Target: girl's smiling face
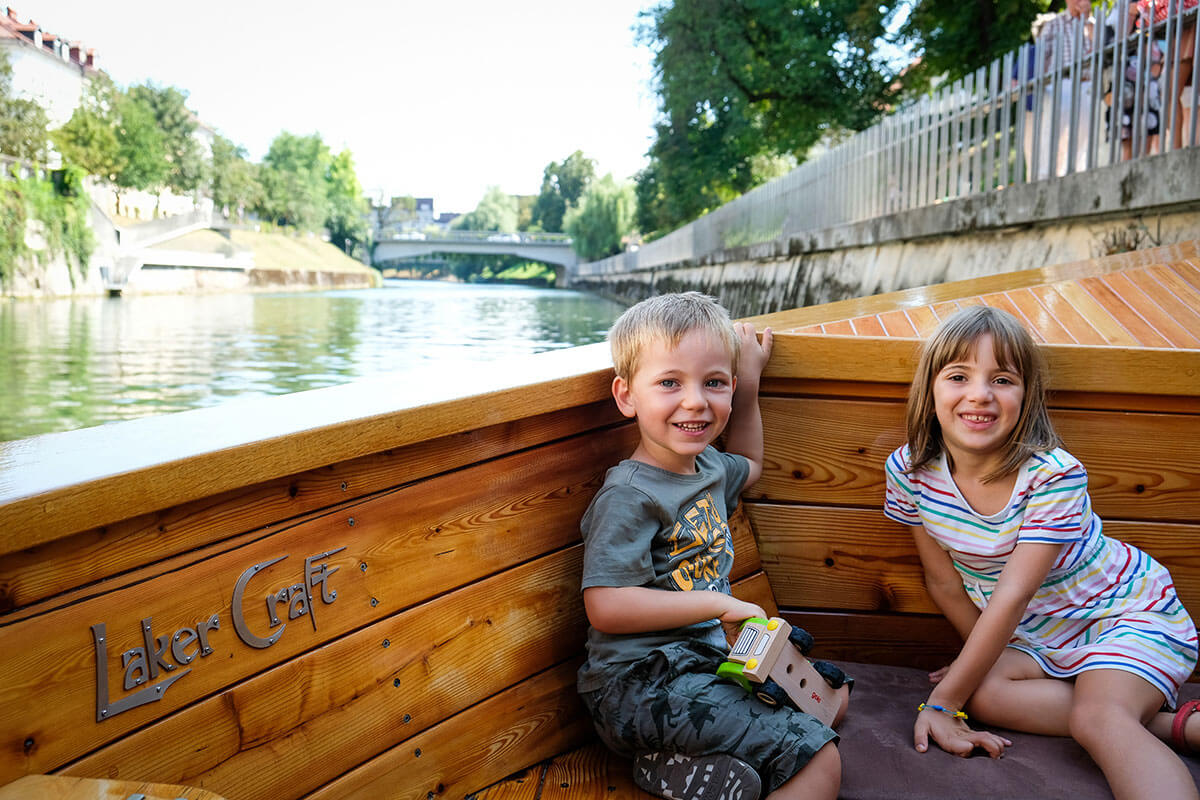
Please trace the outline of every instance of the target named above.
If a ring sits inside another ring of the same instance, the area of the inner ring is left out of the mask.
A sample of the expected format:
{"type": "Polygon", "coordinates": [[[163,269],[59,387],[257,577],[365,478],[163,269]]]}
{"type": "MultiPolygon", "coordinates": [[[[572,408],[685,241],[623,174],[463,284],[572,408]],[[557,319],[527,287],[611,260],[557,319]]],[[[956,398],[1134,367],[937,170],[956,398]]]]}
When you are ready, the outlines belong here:
{"type": "Polygon", "coordinates": [[[966,465],[974,465],[985,469],[993,467],[1005,458],[1005,446],[1020,417],[1025,391],[1023,377],[1010,366],[997,361],[992,335],[984,334],[975,341],[965,357],[947,364],[934,376],[933,397],[937,419],[941,428],[942,440],[957,469],[966,465]]]}

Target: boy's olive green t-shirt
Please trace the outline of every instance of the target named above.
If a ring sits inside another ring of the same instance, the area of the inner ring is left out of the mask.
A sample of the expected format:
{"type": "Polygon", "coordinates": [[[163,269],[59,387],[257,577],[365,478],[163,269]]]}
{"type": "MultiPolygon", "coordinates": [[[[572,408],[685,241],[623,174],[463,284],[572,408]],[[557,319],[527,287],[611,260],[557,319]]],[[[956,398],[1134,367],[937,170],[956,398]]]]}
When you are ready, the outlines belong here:
{"type": "MultiPolygon", "coordinates": [[[[697,473],[685,476],[629,459],[608,470],[604,483],[580,522],[585,546],[582,587],[635,586],[677,591],[718,591],[730,594],[729,576],[733,562],[733,543],[727,520],[735,506],[750,470],[746,457],[721,452],[710,446],[696,458],[697,473]]],[[[588,659],[579,672],[578,687],[581,692],[596,690],[623,671],[623,667],[648,655],[655,648],[685,639],[701,639],[723,649],[726,645],[723,630],[717,618],[689,626],[670,630],[624,635],[607,635],[589,627],[587,647],[588,659]]]]}

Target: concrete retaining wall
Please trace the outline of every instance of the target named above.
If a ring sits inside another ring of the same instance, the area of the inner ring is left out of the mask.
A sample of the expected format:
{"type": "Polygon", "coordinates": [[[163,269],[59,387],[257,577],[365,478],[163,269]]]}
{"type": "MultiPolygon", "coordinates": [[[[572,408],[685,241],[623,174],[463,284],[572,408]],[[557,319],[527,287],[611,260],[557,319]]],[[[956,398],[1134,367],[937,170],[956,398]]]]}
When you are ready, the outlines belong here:
{"type": "Polygon", "coordinates": [[[1192,148],[1052,180],[1023,185],[856,224],[798,234],[770,242],[719,251],[698,259],[638,268],[635,253],[579,265],[567,275],[568,287],[586,290],[629,304],[658,293],[699,289],[716,297],[737,317],[992,274],[1039,267],[1113,253],[1200,238],[1200,148],[1192,148]]]}

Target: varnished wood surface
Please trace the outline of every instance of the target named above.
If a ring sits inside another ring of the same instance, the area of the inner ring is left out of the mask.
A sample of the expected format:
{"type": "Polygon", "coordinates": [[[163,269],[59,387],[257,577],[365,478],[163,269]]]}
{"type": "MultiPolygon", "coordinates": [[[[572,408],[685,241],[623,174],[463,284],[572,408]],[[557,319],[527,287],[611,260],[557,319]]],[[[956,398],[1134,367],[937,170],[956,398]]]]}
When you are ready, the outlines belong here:
{"type": "Polygon", "coordinates": [[[751,318],[758,326],[769,325],[777,331],[799,331],[811,326],[834,323],[840,327],[826,332],[842,335],[855,335],[851,321],[901,309],[913,321],[912,309],[924,309],[916,312],[918,325],[929,331],[928,310],[934,311],[939,317],[958,300],[1052,284],[1072,284],[1075,280],[1127,270],[1154,267],[1158,265],[1177,265],[1174,271],[1187,277],[1187,282],[1195,286],[1195,270],[1200,261],[1200,239],[1172,245],[1035,269],[980,277],[796,309],[751,318]]]}
{"type": "Polygon", "coordinates": [[[72,533],[317,468],[433,439],[610,398],[610,361],[606,345],[593,345],[476,366],[453,377],[410,375],[360,382],[281,396],[241,401],[215,408],[181,412],[81,430],[0,443],[0,554],[31,547],[72,533]]]}
{"type": "Polygon", "coordinates": [[[148,800],[224,800],[220,796],[212,792],[191,787],[104,779],[91,779],[44,775],[28,775],[0,788],[0,800],[129,800],[132,796],[148,800]]]}
{"type": "MultiPolygon", "coordinates": [[[[761,400],[766,445],[763,478],[747,492],[749,498],[805,504],[880,508],[885,488],[884,466],[887,456],[904,442],[903,404],[898,401],[858,401],[838,398],[766,397],[761,400]]],[[[1200,517],[1200,416],[1189,414],[1158,414],[1089,409],[1051,409],[1051,416],[1068,449],[1087,469],[1093,506],[1102,516],[1127,519],[1190,521],[1200,517]]]]}

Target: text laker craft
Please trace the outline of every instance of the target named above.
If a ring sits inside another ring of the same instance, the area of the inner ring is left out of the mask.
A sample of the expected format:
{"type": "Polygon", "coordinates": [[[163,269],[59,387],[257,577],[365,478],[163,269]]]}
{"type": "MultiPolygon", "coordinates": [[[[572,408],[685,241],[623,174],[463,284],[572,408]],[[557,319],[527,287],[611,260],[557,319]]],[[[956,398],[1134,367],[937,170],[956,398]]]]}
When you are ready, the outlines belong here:
{"type": "MultiPolygon", "coordinates": [[[[638,797],[626,763],[599,747],[573,687],[586,629],[579,590],[579,520],[607,467],[629,454],[636,434],[612,405],[606,346],[594,345],[482,369],[456,384],[344,386],[261,400],[238,408],[200,410],[0,444],[0,793],[0,797],[118,796],[285,800],[289,798],[638,797]]],[[[777,313],[752,320],[777,332],[760,393],[766,444],[764,476],[746,492],[734,520],[734,592],[815,637],[814,656],[844,664],[857,683],[840,733],[844,798],[944,798],[970,785],[973,797],[1110,798],[1099,770],[1072,740],[1014,733],[1002,760],[913,749],[912,718],[928,694],[927,670],[946,665],[961,643],[927,596],[912,538],[880,512],[886,456],[904,441],[903,408],[918,343],[948,312],[973,302],[1003,307],[1027,324],[1049,358],[1051,415],[1070,452],[1087,466],[1091,498],[1107,535],[1135,545],[1168,567],[1183,605],[1200,612],[1200,301],[1200,243],[1186,244],[777,313]]],[[[1200,774],[1196,756],[1183,757],[1194,777],[1200,774]]],[[[1180,700],[1200,695],[1188,682],[1180,700]]]]}

